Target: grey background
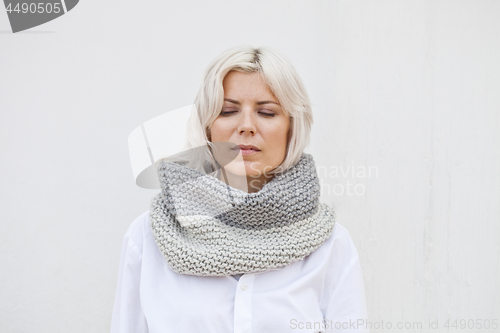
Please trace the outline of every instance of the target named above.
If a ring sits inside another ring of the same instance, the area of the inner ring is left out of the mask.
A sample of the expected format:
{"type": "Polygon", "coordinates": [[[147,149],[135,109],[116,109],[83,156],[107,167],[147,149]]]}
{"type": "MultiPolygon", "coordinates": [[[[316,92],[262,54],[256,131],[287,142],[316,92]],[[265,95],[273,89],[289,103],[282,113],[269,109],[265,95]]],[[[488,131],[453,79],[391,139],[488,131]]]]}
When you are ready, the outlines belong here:
{"type": "Polygon", "coordinates": [[[500,11],[499,1],[190,1],[108,2],[86,0],[62,17],[22,33],[11,34],[6,12],[0,9],[0,204],[0,332],[109,332],[122,236],[134,218],[149,208],[149,200],[157,191],[135,187],[128,157],[127,136],[134,128],[157,115],[192,103],[208,62],[225,49],[240,44],[272,46],[290,58],[304,81],[312,99],[315,120],[310,151],[318,164],[330,170],[342,168],[346,174],[323,176],[323,201],[336,207],[340,223],[349,229],[359,251],[365,282],[370,322],[424,322],[451,319],[499,319],[500,185],[499,173],[500,11]],[[349,172],[373,166],[379,173],[364,177],[349,172]],[[347,195],[348,183],[364,190],[362,195],[347,195]]]}

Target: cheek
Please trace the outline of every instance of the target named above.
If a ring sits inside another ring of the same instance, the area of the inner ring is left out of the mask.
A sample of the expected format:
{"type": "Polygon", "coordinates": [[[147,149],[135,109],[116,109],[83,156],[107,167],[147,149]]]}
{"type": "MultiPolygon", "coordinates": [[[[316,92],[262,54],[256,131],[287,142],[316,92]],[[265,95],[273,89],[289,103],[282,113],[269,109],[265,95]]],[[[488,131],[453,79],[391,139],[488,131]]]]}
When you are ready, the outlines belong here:
{"type": "Polygon", "coordinates": [[[289,127],[288,122],[283,122],[278,126],[276,127],[274,132],[275,138],[276,141],[282,143],[286,144],[286,140],[287,141],[289,127]]]}
{"type": "Polygon", "coordinates": [[[211,127],[211,135],[212,141],[224,141],[225,138],[226,140],[227,134],[227,126],[225,126],[219,120],[215,120],[211,127]]]}
{"type": "Polygon", "coordinates": [[[274,127],[269,129],[269,142],[273,143],[272,145],[274,153],[277,157],[285,153],[288,135],[288,128],[287,123],[280,123],[279,126],[274,127]]]}

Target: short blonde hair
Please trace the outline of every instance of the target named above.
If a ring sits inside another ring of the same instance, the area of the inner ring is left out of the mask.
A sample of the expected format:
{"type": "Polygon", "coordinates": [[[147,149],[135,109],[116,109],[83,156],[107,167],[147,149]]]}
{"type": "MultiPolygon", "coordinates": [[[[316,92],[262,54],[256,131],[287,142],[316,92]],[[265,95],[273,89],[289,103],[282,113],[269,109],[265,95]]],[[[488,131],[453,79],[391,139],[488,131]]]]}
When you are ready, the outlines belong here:
{"type": "MultiPolygon", "coordinates": [[[[284,171],[297,163],[310,141],[310,133],[313,120],[311,107],[309,98],[301,79],[289,60],[274,50],[266,47],[255,48],[246,46],[238,46],[225,51],[213,60],[207,68],[204,79],[195,100],[195,111],[198,115],[191,115],[188,136],[187,149],[195,148],[205,145],[211,146],[210,127],[222,110],[224,99],[223,80],[230,71],[238,71],[246,73],[259,73],[268,85],[280,104],[284,112],[290,119],[290,128],[288,132],[286,154],[284,160],[279,166],[267,174],[273,174],[284,171]]],[[[206,171],[212,157],[205,155],[194,168],[200,170],[202,168],[206,171]]]]}

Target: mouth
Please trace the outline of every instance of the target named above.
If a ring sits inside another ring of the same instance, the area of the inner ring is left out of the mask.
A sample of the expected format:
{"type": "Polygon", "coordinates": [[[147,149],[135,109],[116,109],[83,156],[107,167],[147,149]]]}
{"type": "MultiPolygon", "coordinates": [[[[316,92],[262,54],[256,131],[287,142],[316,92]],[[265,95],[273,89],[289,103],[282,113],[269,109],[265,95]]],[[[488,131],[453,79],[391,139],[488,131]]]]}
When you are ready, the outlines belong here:
{"type": "Polygon", "coordinates": [[[232,148],[233,150],[241,152],[241,154],[245,156],[248,155],[254,154],[261,151],[256,146],[250,145],[238,145],[232,148]]]}

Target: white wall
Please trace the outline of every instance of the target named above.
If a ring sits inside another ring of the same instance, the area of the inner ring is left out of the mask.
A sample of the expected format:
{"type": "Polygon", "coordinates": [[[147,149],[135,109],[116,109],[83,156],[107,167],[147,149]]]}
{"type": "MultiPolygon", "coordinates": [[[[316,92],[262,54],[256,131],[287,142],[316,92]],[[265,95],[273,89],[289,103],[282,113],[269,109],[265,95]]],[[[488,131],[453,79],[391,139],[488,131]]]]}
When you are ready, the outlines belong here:
{"type": "Polygon", "coordinates": [[[22,33],[11,34],[6,12],[0,9],[0,206],[0,332],[109,332],[122,236],[134,218],[149,208],[149,201],[155,192],[134,186],[127,148],[127,136],[137,125],[162,113],[192,103],[207,63],[223,50],[236,44],[265,45],[279,49],[292,61],[304,80],[314,104],[315,123],[310,151],[315,157],[317,165],[331,172],[323,177],[323,200],[336,207],[340,223],[347,227],[357,245],[364,273],[369,319],[372,323],[422,322],[425,332],[429,321],[438,321],[442,332],[445,319],[500,319],[499,288],[500,236],[500,102],[500,1],[194,1],[106,2],[85,0],[61,18],[22,33]],[[372,175],[353,174],[370,167],[372,175]],[[349,173],[335,178],[334,170],[349,173]]]}

